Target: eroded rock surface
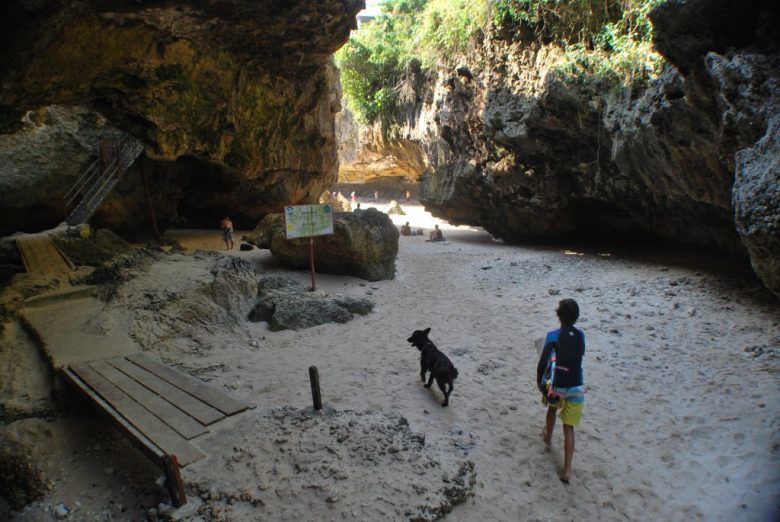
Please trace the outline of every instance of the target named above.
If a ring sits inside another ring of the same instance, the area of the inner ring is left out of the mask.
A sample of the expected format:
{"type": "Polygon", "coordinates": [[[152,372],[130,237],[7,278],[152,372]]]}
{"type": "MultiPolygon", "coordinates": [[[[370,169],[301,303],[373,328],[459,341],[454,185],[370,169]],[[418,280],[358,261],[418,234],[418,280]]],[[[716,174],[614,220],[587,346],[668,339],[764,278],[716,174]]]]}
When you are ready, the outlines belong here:
{"type": "Polygon", "coordinates": [[[277,408],[244,415],[235,426],[207,435],[211,456],[183,469],[183,478],[188,489],[188,496],[199,496],[203,502],[196,514],[209,518],[227,517],[236,519],[253,518],[259,505],[270,519],[285,520],[304,518],[323,519],[335,516],[343,520],[379,520],[402,519],[418,521],[431,521],[440,519],[473,493],[477,470],[465,451],[455,450],[461,436],[454,434],[447,444],[431,442],[422,434],[413,432],[404,417],[375,411],[327,411],[318,415],[290,407],[277,408]],[[210,473],[215,466],[228,471],[223,480],[215,484],[210,473]],[[392,477],[405,477],[401,483],[392,477]]]}
{"type": "Polygon", "coordinates": [[[352,314],[367,315],[373,308],[373,302],[364,298],[342,297],[331,298],[318,295],[312,295],[304,285],[286,276],[269,275],[258,279],[258,301],[248,316],[252,322],[267,321],[270,330],[275,331],[289,329],[297,330],[331,322],[345,323],[352,319],[352,314]]]}
{"type": "MultiPolygon", "coordinates": [[[[428,167],[418,169],[422,178],[419,200],[435,215],[456,224],[480,225],[495,236],[512,242],[567,237],[615,238],[653,235],[716,248],[750,258],[757,273],[777,294],[778,222],[776,199],[776,133],[772,123],[780,112],[778,12],[755,0],[739,6],[730,1],[676,0],[663,3],[653,14],[657,47],[669,62],[660,78],[645,86],[621,86],[602,79],[581,80],[569,78],[552,68],[562,49],[489,28],[462,64],[438,71],[425,81],[411,80],[417,94],[414,102],[399,108],[383,139],[364,139],[364,155],[398,139],[410,139],[426,154],[428,167]]],[[[354,153],[355,131],[350,131],[351,143],[341,149],[342,156],[358,163],[359,154],[354,153]]],[[[370,137],[374,128],[361,132],[370,137]]]]}
{"type": "MultiPolygon", "coordinates": [[[[398,251],[399,232],[387,215],[374,209],[368,209],[352,212],[334,212],[334,230],[333,234],[315,238],[315,266],[317,271],[342,275],[350,275],[371,281],[393,279],[395,275],[395,258],[398,251]]],[[[261,248],[269,248],[274,256],[285,263],[302,268],[308,268],[310,264],[309,243],[308,239],[299,239],[287,240],[286,235],[284,218],[282,214],[270,214],[264,218],[252,233],[244,236],[244,240],[261,248]]]]}
{"type": "MultiPolygon", "coordinates": [[[[14,230],[29,226],[29,212],[37,208],[45,209],[37,219],[41,225],[53,225],[65,218],[60,197],[91,160],[94,152],[81,146],[86,140],[58,131],[45,138],[31,131],[48,129],[52,107],[88,108],[87,119],[104,121],[144,142],[148,156],[164,161],[185,160],[176,167],[175,182],[152,181],[167,205],[194,214],[203,209],[219,217],[228,208],[235,214],[258,217],[291,202],[312,202],[335,181],[338,160],[333,114],[340,109],[338,84],[330,56],[346,40],[362,0],[330,0],[326,2],[237,0],[227,3],[189,2],[99,3],[81,1],[62,3],[36,3],[14,0],[0,6],[0,131],[0,150],[11,150],[3,144],[13,141],[13,155],[0,164],[0,181],[4,187],[0,210],[14,220],[3,220],[3,229],[14,230]],[[29,154],[56,148],[57,140],[68,149],[80,145],[74,158],[60,153],[42,154],[42,161],[65,163],[61,169],[37,173],[29,154]],[[183,172],[189,163],[195,172],[183,172]],[[12,173],[14,181],[4,182],[12,173]]],[[[132,181],[137,199],[144,197],[140,175],[132,181]]],[[[92,134],[106,130],[99,124],[87,126],[92,134]]]]}

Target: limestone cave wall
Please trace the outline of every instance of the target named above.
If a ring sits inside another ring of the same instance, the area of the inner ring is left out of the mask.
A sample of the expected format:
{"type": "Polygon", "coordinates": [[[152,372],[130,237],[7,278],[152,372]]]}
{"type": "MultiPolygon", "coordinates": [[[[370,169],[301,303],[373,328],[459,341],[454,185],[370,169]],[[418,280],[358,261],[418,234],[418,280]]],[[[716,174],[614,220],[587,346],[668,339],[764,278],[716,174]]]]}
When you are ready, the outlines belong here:
{"type": "MultiPolygon", "coordinates": [[[[11,0],[0,5],[0,211],[3,217],[0,234],[51,226],[66,217],[61,195],[94,157],[96,140],[108,133],[131,134],[146,146],[146,174],[167,172],[165,179],[152,177],[150,183],[163,206],[161,216],[186,220],[227,213],[243,217],[249,224],[288,203],[311,202],[336,181],[338,158],[333,115],[340,110],[340,92],[331,54],[346,41],[364,0],[330,0],[316,3],[303,0],[151,1],[147,2],[78,0],[34,2],[11,0]]],[[[126,176],[124,195],[135,194],[133,198],[116,198],[95,218],[104,223],[143,221],[149,213],[142,202],[140,177],[126,176]]]]}

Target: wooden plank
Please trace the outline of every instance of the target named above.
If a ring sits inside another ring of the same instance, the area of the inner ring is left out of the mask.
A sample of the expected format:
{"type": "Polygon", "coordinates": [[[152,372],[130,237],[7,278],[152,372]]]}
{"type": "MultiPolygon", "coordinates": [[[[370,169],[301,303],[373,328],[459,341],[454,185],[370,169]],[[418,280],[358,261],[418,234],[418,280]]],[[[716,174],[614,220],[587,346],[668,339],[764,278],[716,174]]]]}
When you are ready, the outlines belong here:
{"type": "Polygon", "coordinates": [[[120,415],[103,399],[98,395],[68,367],[64,367],[61,371],[66,380],[84,397],[96,405],[98,411],[115,423],[118,429],[137,447],[161,469],[165,470],[165,455],[163,451],[150,440],[145,435],[130,424],[120,415]]]}
{"type": "Polygon", "coordinates": [[[107,358],[108,363],[134,379],[179,408],[205,426],[209,425],[225,417],[223,413],[185,392],[163,380],[157,376],[123,357],[107,358]]]}
{"type": "Polygon", "coordinates": [[[28,243],[21,237],[16,239],[17,246],[20,252],[22,259],[23,264],[27,273],[32,273],[33,269],[30,249],[28,243]]]}
{"type": "Polygon", "coordinates": [[[182,467],[205,456],[200,450],[182,437],[102,376],[85,363],[70,366],[75,373],[118,412],[127,421],[134,426],[166,453],[177,455],[182,467]]]}
{"type": "Polygon", "coordinates": [[[44,235],[32,235],[22,236],[16,239],[16,242],[21,255],[24,266],[28,273],[32,273],[53,276],[66,276],[73,269],[72,265],[69,261],[56,247],[49,237],[44,235]]]}
{"type": "Polygon", "coordinates": [[[146,388],[130,377],[126,375],[104,361],[95,361],[88,364],[95,370],[117,387],[152,413],[186,439],[191,439],[208,431],[197,421],[155,393],[146,388]]]}
{"type": "Polygon", "coordinates": [[[247,405],[204,383],[186,374],[152,359],[142,353],[127,355],[127,358],[163,379],[228,415],[232,415],[248,409],[247,405]]]}

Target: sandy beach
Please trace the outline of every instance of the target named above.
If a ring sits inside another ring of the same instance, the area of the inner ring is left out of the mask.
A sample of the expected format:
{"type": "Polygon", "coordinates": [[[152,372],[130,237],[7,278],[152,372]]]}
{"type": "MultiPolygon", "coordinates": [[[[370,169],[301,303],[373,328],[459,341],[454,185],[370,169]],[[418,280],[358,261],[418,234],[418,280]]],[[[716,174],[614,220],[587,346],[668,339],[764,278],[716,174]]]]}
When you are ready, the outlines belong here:
{"type": "MultiPolygon", "coordinates": [[[[748,270],[714,253],[657,246],[650,254],[645,247],[553,246],[508,246],[480,230],[442,224],[447,244],[426,243],[425,236],[400,237],[396,279],[376,282],[323,274],[316,276],[320,293],[370,298],[375,311],[344,324],[327,324],[303,330],[270,332],[265,322],[221,324],[203,317],[200,329],[187,319],[189,285],[197,286],[203,262],[190,254],[159,263],[120,289],[113,306],[129,305],[131,295],[169,295],[155,322],[144,324],[139,314],[131,336],[163,359],[257,406],[197,441],[209,457],[182,470],[196,504],[175,516],[187,520],[405,520],[427,485],[415,483],[414,462],[387,456],[381,443],[365,440],[350,448],[377,452],[376,466],[367,467],[331,435],[343,426],[384,426],[404,443],[424,435],[424,445],[401,454],[434,459],[442,474],[456,473],[463,462],[472,462],[476,480],[465,501],[445,516],[447,520],[775,520],[780,514],[780,305],[748,270]],[[584,369],[587,397],[569,486],[557,480],[562,460],[562,432],[558,424],[548,453],[540,437],[545,412],[534,383],[537,356],[533,341],[557,326],[554,310],[560,298],[577,299],[587,343],[584,369]],[[418,352],[405,341],[414,329],[431,328],[430,337],[460,370],[448,408],[442,408],[439,390],[426,390],[419,381],[418,352]],[[353,412],[351,418],[332,416],[330,431],[295,414],[311,404],[307,367],[318,366],[324,402],[336,412],[353,412]],[[297,461],[305,444],[317,446],[311,463],[297,461]],[[327,474],[315,463],[329,462],[327,474]],[[284,452],[294,442],[298,450],[284,452]]],[[[68,516],[114,520],[135,520],[163,516],[153,467],[137,463],[141,454],[88,413],[76,413],[47,423],[52,462],[72,462],[52,470],[52,492],[12,520],[40,520],[58,501],[77,508],[68,516]],[[114,501],[121,490],[122,509],[114,501]]],[[[258,276],[281,273],[309,285],[309,273],[281,268],[266,250],[221,252],[250,262],[258,276]]],[[[167,233],[190,252],[224,248],[216,231],[174,231],[167,233]]],[[[410,207],[406,216],[393,216],[394,223],[429,229],[435,221],[419,207],[410,207]]]]}

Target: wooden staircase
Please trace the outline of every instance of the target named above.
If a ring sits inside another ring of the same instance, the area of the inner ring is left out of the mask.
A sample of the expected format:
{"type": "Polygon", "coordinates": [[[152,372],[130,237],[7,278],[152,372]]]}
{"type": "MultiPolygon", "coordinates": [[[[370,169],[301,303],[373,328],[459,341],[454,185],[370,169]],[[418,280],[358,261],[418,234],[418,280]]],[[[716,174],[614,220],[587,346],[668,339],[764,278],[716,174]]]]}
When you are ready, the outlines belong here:
{"type": "Polygon", "coordinates": [[[67,206],[76,205],[66,219],[66,223],[70,226],[78,225],[86,222],[94,213],[116,184],[122,175],[135,161],[144,149],[143,145],[130,136],[126,136],[121,139],[104,139],[100,140],[98,157],[77,180],[64,196],[67,206]]]}

